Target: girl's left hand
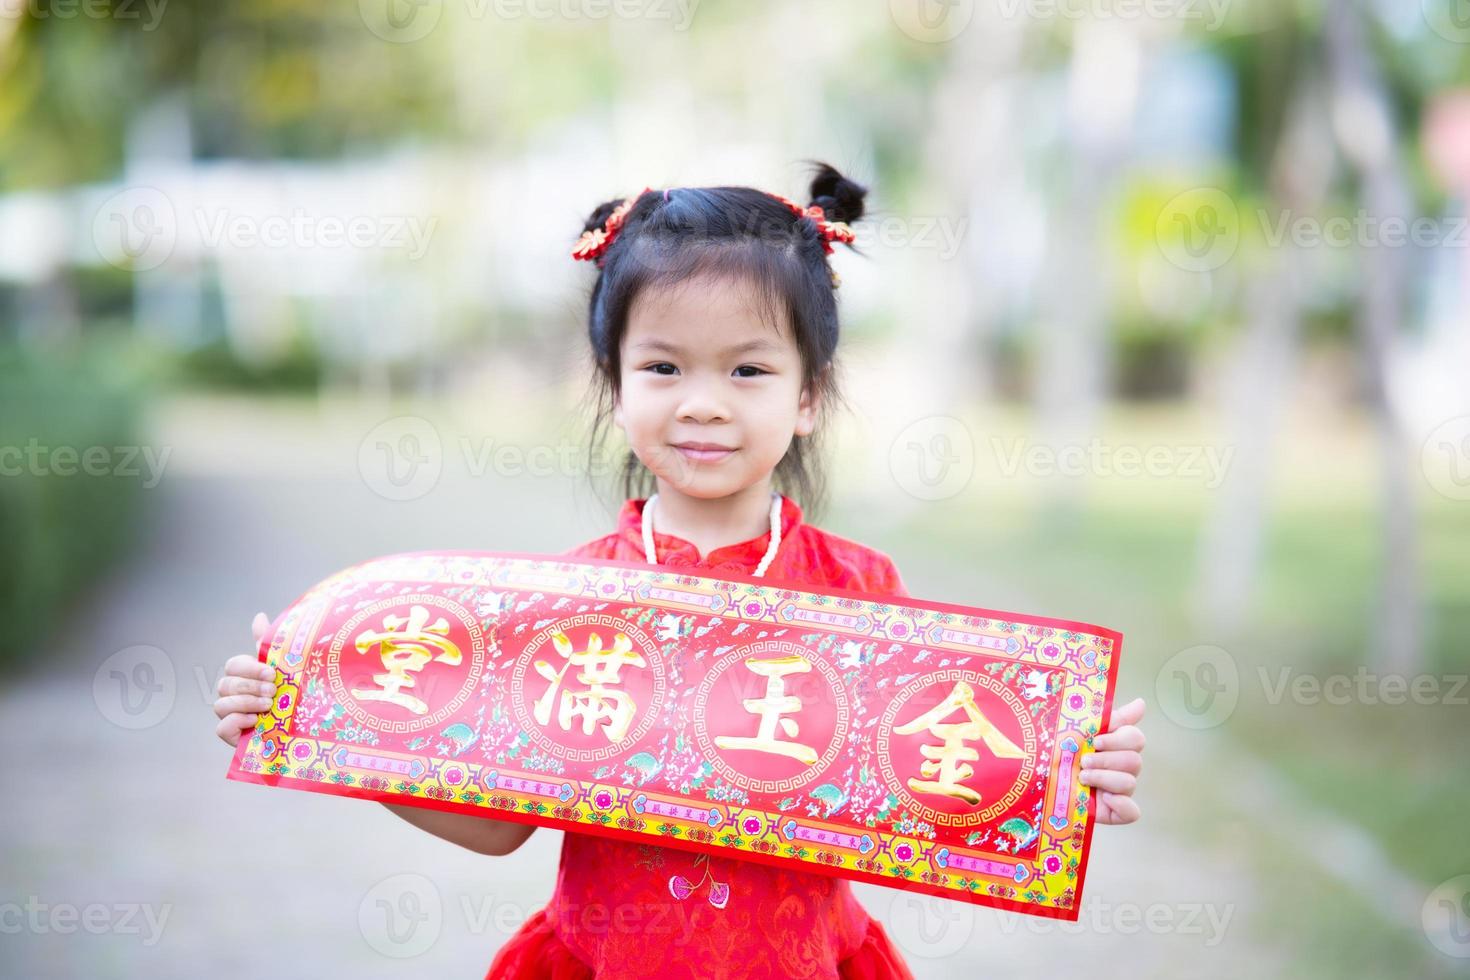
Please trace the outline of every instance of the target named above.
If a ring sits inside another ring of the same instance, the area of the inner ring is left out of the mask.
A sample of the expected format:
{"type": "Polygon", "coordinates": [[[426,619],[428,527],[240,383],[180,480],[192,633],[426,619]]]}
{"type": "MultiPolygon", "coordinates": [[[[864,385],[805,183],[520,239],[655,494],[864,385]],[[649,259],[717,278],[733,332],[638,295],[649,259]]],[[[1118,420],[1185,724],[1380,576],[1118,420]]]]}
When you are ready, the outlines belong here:
{"type": "Polygon", "coordinates": [[[1141,814],[1138,806],[1132,798],[1141,768],[1145,737],[1138,725],[1146,709],[1143,698],[1137,698],[1112,712],[1110,730],[1095,737],[1093,741],[1094,752],[1082,756],[1081,783],[1096,787],[1098,800],[1095,819],[1102,824],[1122,825],[1137,821],[1141,814]]]}

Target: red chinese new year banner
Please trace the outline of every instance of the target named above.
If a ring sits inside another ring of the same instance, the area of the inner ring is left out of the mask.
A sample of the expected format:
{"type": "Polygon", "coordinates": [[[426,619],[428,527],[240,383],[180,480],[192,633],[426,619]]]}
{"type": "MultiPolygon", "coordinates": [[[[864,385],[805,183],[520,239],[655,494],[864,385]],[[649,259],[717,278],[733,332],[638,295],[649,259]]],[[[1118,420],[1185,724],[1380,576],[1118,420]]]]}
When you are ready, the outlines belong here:
{"type": "Polygon", "coordinates": [[[1080,623],[838,589],[788,588],[745,575],[696,576],[620,561],[503,553],[422,552],[378,558],[337,573],[308,591],[275,620],[259,655],[278,669],[275,704],[236,750],[229,779],[426,807],[696,850],[1068,920],[1077,919],[1096,802],[1078,778],[1081,760],[1110,713],[1122,636],[1113,631],[1080,623]]]}

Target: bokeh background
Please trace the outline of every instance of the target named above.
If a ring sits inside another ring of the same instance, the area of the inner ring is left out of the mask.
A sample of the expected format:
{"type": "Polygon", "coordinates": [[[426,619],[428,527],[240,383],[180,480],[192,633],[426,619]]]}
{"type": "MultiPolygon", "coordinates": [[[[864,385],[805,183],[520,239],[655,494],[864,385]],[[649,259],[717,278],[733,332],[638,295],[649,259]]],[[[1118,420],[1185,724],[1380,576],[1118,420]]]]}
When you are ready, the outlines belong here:
{"type": "Polygon", "coordinates": [[[0,974],[15,976],[479,976],[505,938],[551,894],[561,834],[543,831],[509,858],[483,858],[431,838],[368,803],[228,783],[210,702],[225,659],[251,649],[248,623],[344,565],[389,551],[436,548],[556,552],[609,530],[618,506],[610,458],[586,453],[584,306],[592,272],[567,252],[593,206],[641,187],[739,183],[805,199],[808,159],[826,159],[871,188],[857,256],[838,250],[847,412],[833,422],[830,507],[808,519],[892,554],[916,596],[1104,623],[1125,633],[1119,697],[1149,700],[1141,824],[1098,830],[1079,924],[1059,924],[858,885],[919,976],[1449,977],[1470,975],[1470,159],[1470,8],[1461,0],[901,0],[756,3],[698,0],[362,0],[358,3],[12,0],[0,11],[0,782],[0,974]]]}

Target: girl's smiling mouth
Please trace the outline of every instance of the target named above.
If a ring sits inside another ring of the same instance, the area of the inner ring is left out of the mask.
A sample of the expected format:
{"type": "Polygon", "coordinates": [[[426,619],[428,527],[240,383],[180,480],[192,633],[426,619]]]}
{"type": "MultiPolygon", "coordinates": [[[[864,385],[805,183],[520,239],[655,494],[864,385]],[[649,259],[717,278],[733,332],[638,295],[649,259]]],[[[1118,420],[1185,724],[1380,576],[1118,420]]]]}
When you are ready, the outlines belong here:
{"type": "Polygon", "coordinates": [[[716,443],[689,441],[673,445],[687,458],[694,461],[717,461],[722,460],[733,454],[736,448],[721,445],[716,443]]]}

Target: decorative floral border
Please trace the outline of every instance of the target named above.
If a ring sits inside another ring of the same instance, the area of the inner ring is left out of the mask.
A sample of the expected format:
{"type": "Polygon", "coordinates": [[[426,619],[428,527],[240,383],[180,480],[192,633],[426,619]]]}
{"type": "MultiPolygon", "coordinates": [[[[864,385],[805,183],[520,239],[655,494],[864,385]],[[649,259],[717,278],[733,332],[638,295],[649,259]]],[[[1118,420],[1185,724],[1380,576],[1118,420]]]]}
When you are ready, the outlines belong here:
{"type": "Polygon", "coordinates": [[[736,850],[746,859],[1071,921],[1078,916],[1095,813],[1094,797],[1076,778],[1081,759],[1110,716],[1121,645],[1120,633],[1087,624],[838,589],[815,592],[738,574],[704,577],[656,570],[640,563],[513,553],[418,552],[371,560],[337,573],[309,590],[279,617],[260,649],[260,659],[277,667],[277,698],[249,738],[241,740],[227,776],[236,780],[494,817],[694,850],[736,850]],[[1046,794],[1029,857],[944,844],[916,831],[928,826],[910,820],[912,835],[871,828],[871,845],[854,854],[854,826],[730,803],[692,806],[690,798],[598,781],[566,780],[553,773],[379,749],[369,731],[345,732],[337,739],[292,731],[301,675],[324,616],[345,586],[363,582],[434,583],[463,587],[482,601],[479,613],[493,619],[499,610],[484,604],[500,590],[532,589],[544,595],[601,602],[627,601],[682,613],[731,616],[748,622],[788,625],[796,621],[836,635],[909,644],[938,651],[973,652],[983,642],[988,656],[1012,659],[1017,664],[1065,669],[1070,682],[1062,693],[1046,794]]]}

